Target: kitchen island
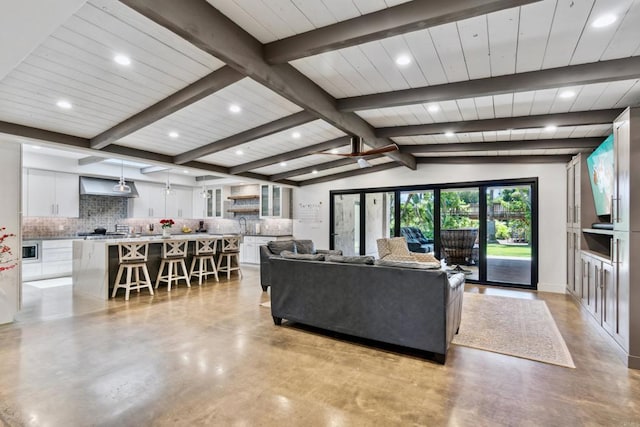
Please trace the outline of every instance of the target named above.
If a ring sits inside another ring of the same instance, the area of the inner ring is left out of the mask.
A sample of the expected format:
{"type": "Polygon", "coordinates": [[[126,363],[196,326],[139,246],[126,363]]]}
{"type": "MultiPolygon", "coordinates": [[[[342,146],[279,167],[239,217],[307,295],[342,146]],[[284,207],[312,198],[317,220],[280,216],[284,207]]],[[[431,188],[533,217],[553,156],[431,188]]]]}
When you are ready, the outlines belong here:
{"type": "Polygon", "coordinates": [[[186,234],[182,235],[174,235],[167,239],[157,236],[150,236],[110,239],[77,240],[73,242],[73,293],[84,296],[88,296],[105,300],[109,299],[110,293],[119,267],[118,250],[118,244],[128,242],[149,243],[147,266],[153,284],[155,284],[161,261],[162,242],[169,240],[189,240],[188,253],[185,263],[189,269],[195,248],[195,240],[217,238],[222,239],[223,235],[186,234]]]}
{"type": "MultiPolygon", "coordinates": [[[[176,234],[167,239],[157,236],[145,236],[125,238],[74,240],[73,245],[73,293],[84,296],[88,296],[105,300],[109,299],[119,266],[118,249],[118,243],[132,242],[149,243],[147,267],[153,284],[155,284],[161,261],[161,255],[162,243],[167,240],[189,240],[188,253],[185,262],[189,270],[195,249],[195,240],[215,238],[222,239],[223,235],[215,234],[176,234]]],[[[244,251],[250,253],[257,252],[257,243],[264,244],[270,240],[293,239],[291,235],[243,235],[244,241],[256,243],[241,244],[241,259],[244,251]]],[[[248,259],[241,262],[258,263],[248,259]]],[[[232,236],[241,236],[236,234],[228,234],[232,236]]]]}

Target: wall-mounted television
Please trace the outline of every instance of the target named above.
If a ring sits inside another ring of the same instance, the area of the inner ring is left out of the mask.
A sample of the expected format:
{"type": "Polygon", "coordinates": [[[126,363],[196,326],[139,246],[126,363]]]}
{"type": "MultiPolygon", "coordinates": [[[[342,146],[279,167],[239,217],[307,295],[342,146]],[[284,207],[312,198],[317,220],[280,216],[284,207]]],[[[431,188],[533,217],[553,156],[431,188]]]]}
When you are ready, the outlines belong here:
{"type": "Polygon", "coordinates": [[[599,145],[587,159],[587,164],[591,186],[594,198],[596,214],[602,216],[611,214],[611,203],[614,190],[614,140],[613,133],[599,145]]]}

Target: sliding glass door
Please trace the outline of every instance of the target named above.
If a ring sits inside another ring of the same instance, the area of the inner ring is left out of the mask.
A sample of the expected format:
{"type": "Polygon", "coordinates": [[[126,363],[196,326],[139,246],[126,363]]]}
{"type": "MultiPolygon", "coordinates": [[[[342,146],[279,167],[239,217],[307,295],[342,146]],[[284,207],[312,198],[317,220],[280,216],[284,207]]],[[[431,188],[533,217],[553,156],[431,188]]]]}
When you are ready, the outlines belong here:
{"type": "Polygon", "coordinates": [[[516,186],[488,186],[485,191],[487,203],[486,212],[486,281],[496,283],[506,283],[524,285],[531,285],[532,245],[532,220],[531,198],[532,190],[531,185],[518,185],[516,186]]]}
{"type": "Polygon", "coordinates": [[[439,259],[445,259],[448,267],[464,273],[467,281],[490,284],[523,287],[536,289],[537,283],[537,179],[529,179],[442,185],[430,185],[388,189],[374,189],[331,192],[331,248],[342,250],[345,255],[365,255],[378,256],[376,240],[383,237],[404,236],[411,252],[434,252],[439,259]]]}

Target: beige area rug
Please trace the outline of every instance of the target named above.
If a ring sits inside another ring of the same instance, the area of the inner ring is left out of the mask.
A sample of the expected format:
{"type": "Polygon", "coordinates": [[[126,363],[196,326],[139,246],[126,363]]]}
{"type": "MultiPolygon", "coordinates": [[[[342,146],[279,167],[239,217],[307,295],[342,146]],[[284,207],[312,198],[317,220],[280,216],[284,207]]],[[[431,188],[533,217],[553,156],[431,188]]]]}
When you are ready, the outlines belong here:
{"type": "Polygon", "coordinates": [[[462,319],[459,334],[454,337],[453,344],[514,356],[570,368],[575,368],[571,355],[545,302],[540,300],[533,300],[465,293],[463,299],[462,319]]]}
{"type": "Polygon", "coordinates": [[[271,306],[271,302],[269,301],[265,302],[264,302],[260,304],[260,306],[270,308],[271,306]]]}

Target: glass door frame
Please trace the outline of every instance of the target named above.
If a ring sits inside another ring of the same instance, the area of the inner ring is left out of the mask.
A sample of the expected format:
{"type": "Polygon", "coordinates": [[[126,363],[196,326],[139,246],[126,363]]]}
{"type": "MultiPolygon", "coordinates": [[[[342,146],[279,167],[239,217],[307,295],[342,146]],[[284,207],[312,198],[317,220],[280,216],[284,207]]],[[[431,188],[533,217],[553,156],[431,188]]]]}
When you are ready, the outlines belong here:
{"type": "MultiPolygon", "coordinates": [[[[335,249],[334,195],[360,194],[360,230],[366,230],[366,214],[365,210],[367,193],[376,193],[380,192],[395,193],[394,200],[394,227],[393,232],[395,236],[400,236],[400,214],[401,210],[400,201],[400,193],[408,191],[434,191],[434,241],[436,256],[440,254],[441,248],[440,230],[441,231],[440,195],[441,190],[472,187],[479,189],[479,280],[466,280],[470,283],[480,283],[489,285],[537,290],[538,272],[538,177],[524,178],[437,184],[383,187],[343,190],[330,190],[330,212],[329,235],[330,249],[335,249]],[[531,187],[531,284],[527,285],[487,281],[486,262],[487,227],[487,209],[486,192],[488,187],[513,186],[526,185],[531,187]]],[[[365,232],[360,232],[360,253],[364,255],[366,240],[365,232]]]]}

